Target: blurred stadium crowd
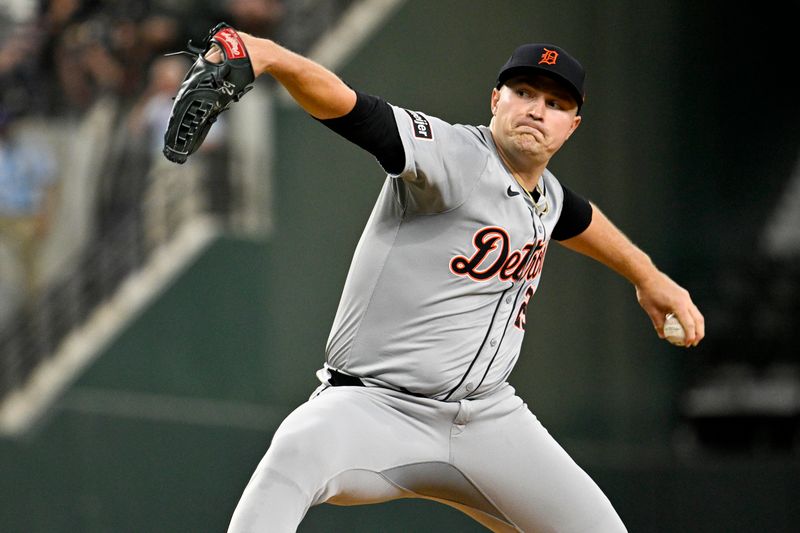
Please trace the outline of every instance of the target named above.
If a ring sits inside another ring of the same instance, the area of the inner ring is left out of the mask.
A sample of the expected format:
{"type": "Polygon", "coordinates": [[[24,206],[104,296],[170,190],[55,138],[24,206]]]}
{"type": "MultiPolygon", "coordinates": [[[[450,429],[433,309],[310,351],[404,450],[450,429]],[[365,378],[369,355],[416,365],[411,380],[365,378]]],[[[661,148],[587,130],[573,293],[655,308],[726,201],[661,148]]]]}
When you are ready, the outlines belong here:
{"type": "Polygon", "coordinates": [[[195,160],[181,166],[169,164],[160,153],[174,95],[191,61],[185,56],[164,56],[184,49],[189,39],[199,43],[214,24],[223,20],[242,30],[275,39],[298,51],[305,51],[352,0],[6,0],[0,3],[0,355],[0,395],[20,384],[41,359],[48,356],[66,333],[82,320],[187,219],[197,212],[225,219],[237,197],[247,196],[230,177],[226,115],[216,124],[195,160]]]}
{"type": "Polygon", "coordinates": [[[161,55],[181,49],[189,38],[202,38],[210,27],[218,21],[224,20],[245,31],[282,40],[294,48],[305,48],[313,34],[298,30],[295,20],[330,16],[339,11],[346,2],[325,2],[310,0],[226,0],[215,2],[203,0],[6,0],[0,4],[0,77],[3,89],[3,108],[8,113],[57,115],[84,113],[100,95],[110,95],[130,103],[140,98],[147,85],[148,72],[161,55]]]}

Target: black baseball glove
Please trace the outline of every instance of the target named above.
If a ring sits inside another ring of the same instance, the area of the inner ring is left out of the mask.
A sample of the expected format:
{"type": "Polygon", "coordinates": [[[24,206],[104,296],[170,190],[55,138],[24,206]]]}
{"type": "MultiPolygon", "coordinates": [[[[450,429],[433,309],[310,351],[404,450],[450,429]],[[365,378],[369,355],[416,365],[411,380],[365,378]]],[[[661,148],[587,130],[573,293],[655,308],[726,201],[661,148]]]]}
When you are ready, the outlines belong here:
{"type": "Polygon", "coordinates": [[[212,124],[216,121],[219,114],[229,108],[230,104],[237,101],[252,88],[252,84],[255,78],[249,55],[240,36],[232,27],[225,23],[220,23],[211,30],[200,46],[195,46],[190,40],[188,44],[189,52],[180,52],[197,58],[187,73],[175,98],[164,141],[163,154],[171,161],[181,164],[202,144],[212,124]],[[220,50],[221,61],[217,63],[207,60],[205,56],[213,46],[220,50]]]}

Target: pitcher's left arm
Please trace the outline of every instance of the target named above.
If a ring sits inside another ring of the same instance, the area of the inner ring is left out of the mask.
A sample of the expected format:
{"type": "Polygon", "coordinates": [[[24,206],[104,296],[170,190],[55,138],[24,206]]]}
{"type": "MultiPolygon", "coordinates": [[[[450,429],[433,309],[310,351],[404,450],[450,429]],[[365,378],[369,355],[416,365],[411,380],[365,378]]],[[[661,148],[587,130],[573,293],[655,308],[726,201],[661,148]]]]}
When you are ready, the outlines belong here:
{"type": "Polygon", "coordinates": [[[650,318],[659,336],[664,339],[664,323],[667,313],[674,313],[683,326],[686,333],[685,347],[696,346],[703,338],[705,334],[704,317],[692,300],[689,292],[656,267],[650,257],[638,247],[604,215],[596,205],[592,204],[592,220],[584,231],[574,237],[558,242],[568,248],[594,259],[610,268],[630,281],[635,286],[638,302],[650,318]]]}

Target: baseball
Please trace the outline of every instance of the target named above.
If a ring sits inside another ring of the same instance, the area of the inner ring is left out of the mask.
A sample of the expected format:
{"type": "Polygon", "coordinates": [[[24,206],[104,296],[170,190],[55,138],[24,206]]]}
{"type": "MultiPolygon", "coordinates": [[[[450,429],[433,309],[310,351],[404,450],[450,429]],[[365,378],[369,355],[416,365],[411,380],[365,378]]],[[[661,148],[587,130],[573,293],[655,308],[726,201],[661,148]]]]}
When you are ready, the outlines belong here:
{"type": "Polygon", "coordinates": [[[685,332],[681,324],[675,316],[675,315],[671,313],[666,316],[666,319],[664,325],[664,333],[666,340],[667,340],[674,345],[683,346],[685,341],[685,332]]]}

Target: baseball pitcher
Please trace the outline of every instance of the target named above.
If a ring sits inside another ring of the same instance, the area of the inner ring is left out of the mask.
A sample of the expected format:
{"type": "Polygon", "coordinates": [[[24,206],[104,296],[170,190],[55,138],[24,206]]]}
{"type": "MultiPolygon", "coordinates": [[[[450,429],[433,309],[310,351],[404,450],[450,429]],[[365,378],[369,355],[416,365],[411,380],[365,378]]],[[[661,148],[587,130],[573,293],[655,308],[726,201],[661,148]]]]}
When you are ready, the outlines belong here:
{"type": "Polygon", "coordinates": [[[585,73],[580,63],[558,45],[530,43],[517,48],[500,70],[490,97],[491,118],[487,126],[458,125],[353,89],[329,70],[268,40],[241,33],[223,24],[211,31],[176,99],[173,117],[165,138],[165,156],[181,163],[196,149],[216,116],[242,95],[256,76],[272,75],[313,118],[375,156],[387,176],[356,249],[327,344],[325,365],[318,371],[320,384],[309,399],[283,421],[242,495],[229,525],[229,533],[294,532],[310,507],[324,502],[340,505],[368,504],[402,498],[426,498],[454,507],[495,532],[620,532],[626,529],[607,497],[548,433],[507,381],[518,358],[526,327],[526,310],[535,300],[548,247],[554,241],[603,263],[633,283],[639,302],[662,338],[666,314],[675,314],[685,331],[684,346],[696,346],[704,336],[704,319],[687,292],[663,273],[592,204],[547,171],[548,162],[580,125],[585,73]]]}

